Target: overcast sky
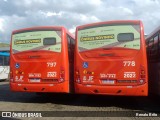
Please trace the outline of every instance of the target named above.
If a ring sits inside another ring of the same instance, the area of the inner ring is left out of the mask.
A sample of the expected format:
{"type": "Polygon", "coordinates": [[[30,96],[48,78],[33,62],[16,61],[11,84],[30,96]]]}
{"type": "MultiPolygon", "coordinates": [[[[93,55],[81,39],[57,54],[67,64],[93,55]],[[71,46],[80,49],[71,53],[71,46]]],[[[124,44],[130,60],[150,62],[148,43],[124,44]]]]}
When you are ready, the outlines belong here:
{"type": "Polygon", "coordinates": [[[28,27],[35,26],[44,26],[53,25],[64,26],[69,29],[70,32],[74,32],[76,26],[95,22],[113,20],[121,20],[125,19],[125,20],[129,19],[133,20],[137,19],[142,21],[144,25],[145,29],[145,33],[148,34],[153,30],[160,25],[160,0],[0,0],[0,42],[10,43],[10,37],[12,30],[28,27]]]}

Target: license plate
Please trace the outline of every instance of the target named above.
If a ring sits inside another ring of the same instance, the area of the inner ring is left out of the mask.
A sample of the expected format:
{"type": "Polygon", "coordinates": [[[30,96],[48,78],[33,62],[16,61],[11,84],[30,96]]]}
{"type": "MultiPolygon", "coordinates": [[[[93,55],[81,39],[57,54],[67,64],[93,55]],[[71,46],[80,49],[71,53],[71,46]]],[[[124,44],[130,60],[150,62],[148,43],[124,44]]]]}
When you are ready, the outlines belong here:
{"type": "Polygon", "coordinates": [[[102,80],[102,84],[114,84],[116,82],[113,80],[102,80]]]}
{"type": "Polygon", "coordinates": [[[30,82],[40,82],[40,79],[36,78],[32,78],[31,80],[30,78],[30,82]]]}

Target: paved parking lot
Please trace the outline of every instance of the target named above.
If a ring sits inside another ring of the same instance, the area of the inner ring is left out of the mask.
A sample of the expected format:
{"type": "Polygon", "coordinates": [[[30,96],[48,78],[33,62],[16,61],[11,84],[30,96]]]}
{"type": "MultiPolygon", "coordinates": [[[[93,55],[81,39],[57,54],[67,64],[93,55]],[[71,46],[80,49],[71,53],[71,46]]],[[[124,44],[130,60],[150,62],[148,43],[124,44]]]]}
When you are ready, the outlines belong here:
{"type": "MultiPolygon", "coordinates": [[[[67,119],[75,119],[75,118],[79,120],[88,119],[92,119],[90,118],[91,116],[93,120],[96,119],[114,120],[116,119],[120,120],[135,119],[154,119],[156,120],[160,118],[152,116],[156,115],[154,116],[159,115],[160,109],[160,98],[158,97],[151,98],[147,97],[126,97],[122,96],[118,97],[112,96],[79,95],[61,94],[52,94],[38,95],[35,93],[33,93],[11,92],[9,89],[9,83],[6,81],[3,82],[0,82],[0,111],[1,111],[18,112],[24,115],[29,113],[25,113],[26,111],[29,112],[40,112],[42,116],[43,117],[45,116],[45,119],[58,119],[62,120],[67,119]],[[136,115],[138,116],[149,115],[149,112],[152,117],[139,117],[141,118],[136,117],[136,115]]],[[[24,119],[34,119],[39,120],[40,118],[26,118],[23,115],[24,119]]],[[[16,117],[16,113],[15,115],[15,119],[21,119],[23,118],[16,117]]]]}

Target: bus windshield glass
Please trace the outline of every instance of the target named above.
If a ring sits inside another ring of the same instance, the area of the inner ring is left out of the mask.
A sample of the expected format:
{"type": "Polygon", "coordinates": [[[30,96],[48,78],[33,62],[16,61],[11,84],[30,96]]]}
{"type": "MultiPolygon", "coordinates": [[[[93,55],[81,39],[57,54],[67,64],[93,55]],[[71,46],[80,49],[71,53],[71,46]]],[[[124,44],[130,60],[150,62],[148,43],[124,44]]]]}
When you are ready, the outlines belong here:
{"type": "Polygon", "coordinates": [[[118,24],[113,25],[104,25],[94,26],[88,27],[81,29],[78,30],[78,46],[79,52],[84,52],[90,50],[102,48],[106,49],[113,48],[122,48],[139,50],[140,48],[140,25],[134,24],[118,24]]]}
{"type": "Polygon", "coordinates": [[[41,30],[39,31],[28,31],[16,33],[12,35],[12,50],[13,54],[26,51],[32,51],[43,50],[57,52],[61,52],[61,31],[46,30],[46,31],[41,30]]]}

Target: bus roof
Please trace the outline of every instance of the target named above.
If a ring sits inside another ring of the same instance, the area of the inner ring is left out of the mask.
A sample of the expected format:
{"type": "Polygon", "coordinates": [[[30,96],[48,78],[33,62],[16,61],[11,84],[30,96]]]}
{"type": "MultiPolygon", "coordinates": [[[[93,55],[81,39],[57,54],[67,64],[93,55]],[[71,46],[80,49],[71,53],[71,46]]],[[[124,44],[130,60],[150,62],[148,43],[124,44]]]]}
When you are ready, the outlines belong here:
{"type": "Polygon", "coordinates": [[[31,31],[34,30],[32,31],[37,30],[60,30],[65,29],[66,33],[70,35],[71,37],[75,39],[75,36],[68,31],[65,27],[61,26],[34,26],[36,27],[24,28],[16,30],[15,30],[11,33],[14,34],[25,31],[31,31]]]}
{"type": "Polygon", "coordinates": [[[124,23],[128,24],[126,23],[134,24],[138,24],[143,23],[139,20],[115,20],[111,21],[107,21],[99,22],[88,24],[78,26],[77,29],[81,29],[92,26],[96,26],[106,24],[126,24],[124,23]]]}
{"type": "Polygon", "coordinates": [[[5,51],[1,52],[0,51],[0,56],[10,56],[10,53],[8,52],[3,52],[5,51]]]}
{"type": "Polygon", "coordinates": [[[151,32],[146,38],[146,40],[151,37],[159,31],[160,31],[160,26],[159,26],[151,32]]]}
{"type": "Polygon", "coordinates": [[[25,31],[38,30],[46,30],[44,29],[49,30],[54,30],[52,29],[56,30],[60,30],[64,28],[65,30],[66,28],[62,26],[36,26],[34,27],[24,28],[16,30],[15,30],[11,33],[13,34],[25,31]]]}

